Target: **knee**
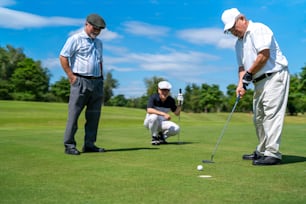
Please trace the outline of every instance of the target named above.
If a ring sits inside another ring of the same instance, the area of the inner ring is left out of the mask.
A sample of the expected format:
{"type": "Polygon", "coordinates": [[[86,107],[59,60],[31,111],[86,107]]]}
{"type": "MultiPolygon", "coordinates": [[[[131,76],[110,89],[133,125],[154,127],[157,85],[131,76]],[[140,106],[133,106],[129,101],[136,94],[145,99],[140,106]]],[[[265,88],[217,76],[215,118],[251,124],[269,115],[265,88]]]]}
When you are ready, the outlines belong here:
{"type": "Polygon", "coordinates": [[[151,115],[147,116],[144,122],[144,126],[147,127],[151,124],[154,124],[158,119],[158,115],[154,114],[149,114],[151,115]]]}
{"type": "Polygon", "coordinates": [[[174,125],[172,126],[171,126],[167,132],[168,137],[169,136],[173,136],[177,134],[179,134],[180,131],[180,127],[178,125],[174,125]]]}
{"type": "Polygon", "coordinates": [[[150,114],[148,118],[147,117],[148,123],[152,124],[155,123],[158,119],[158,115],[154,114],[150,114]]]}

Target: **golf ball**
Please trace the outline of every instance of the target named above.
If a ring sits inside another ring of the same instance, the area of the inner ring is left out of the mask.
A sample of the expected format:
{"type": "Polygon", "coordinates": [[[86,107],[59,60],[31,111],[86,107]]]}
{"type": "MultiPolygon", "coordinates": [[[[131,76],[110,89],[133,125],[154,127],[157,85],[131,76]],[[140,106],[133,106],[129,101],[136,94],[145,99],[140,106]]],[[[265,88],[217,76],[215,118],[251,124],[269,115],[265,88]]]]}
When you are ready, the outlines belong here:
{"type": "Polygon", "coordinates": [[[202,165],[198,165],[197,168],[198,171],[202,171],[203,170],[203,166],[202,165]]]}

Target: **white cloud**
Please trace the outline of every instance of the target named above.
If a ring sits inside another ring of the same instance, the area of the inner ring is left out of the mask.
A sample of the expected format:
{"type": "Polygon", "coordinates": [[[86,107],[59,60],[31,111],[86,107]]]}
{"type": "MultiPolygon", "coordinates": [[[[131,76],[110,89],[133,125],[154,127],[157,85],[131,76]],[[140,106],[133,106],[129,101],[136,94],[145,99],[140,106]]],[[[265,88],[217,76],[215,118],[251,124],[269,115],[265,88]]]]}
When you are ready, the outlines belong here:
{"type": "Polygon", "coordinates": [[[128,49],[126,47],[118,46],[114,46],[107,44],[105,46],[104,44],[104,49],[109,51],[109,52],[117,54],[124,54],[128,52],[128,49]]]}
{"type": "Polygon", "coordinates": [[[44,59],[42,62],[43,67],[45,67],[51,70],[51,69],[55,69],[56,67],[56,69],[61,67],[60,63],[59,58],[47,58],[49,59],[44,59]]]}
{"type": "Polygon", "coordinates": [[[168,27],[152,25],[147,23],[136,21],[126,21],[128,22],[124,22],[123,25],[125,32],[135,35],[141,36],[145,36],[149,38],[154,38],[164,36],[168,35],[167,34],[170,30],[168,27]]]}
{"type": "Polygon", "coordinates": [[[235,40],[236,40],[233,36],[225,34],[224,34],[222,29],[214,28],[203,28],[199,29],[188,29],[182,30],[177,32],[177,37],[194,44],[200,45],[207,44],[214,45],[220,48],[234,48],[235,40]]]}
{"type": "Polygon", "coordinates": [[[136,81],[131,81],[128,85],[124,86],[123,87],[119,86],[121,88],[114,90],[115,95],[123,94],[125,97],[132,98],[136,98],[145,94],[146,92],[146,86],[145,88],[144,83],[142,80],[138,80],[136,81]]]}
{"type": "Polygon", "coordinates": [[[57,26],[78,26],[82,24],[84,24],[84,19],[77,19],[62,17],[45,17],[33,14],[20,11],[13,10],[1,7],[0,8],[0,27],[6,28],[17,29],[32,28],[36,27],[57,26]],[[10,19],[9,24],[7,20],[7,19],[10,19]]]}
{"type": "Polygon", "coordinates": [[[182,63],[195,64],[202,63],[206,61],[217,60],[218,58],[216,56],[204,53],[192,51],[188,51],[186,52],[172,52],[165,54],[139,54],[133,53],[128,56],[131,60],[136,61],[144,65],[144,68],[148,68],[148,70],[159,70],[164,68],[161,68],[167,64],[168,68],[173,67],[180,67],[182,63]],[[155,67],[157,68],[153,68],[152,65],[159,65],[155,67]]]}
{"type": "Polygon", "coordinates": [[[209,67],[208,64],[213,61],[218,61],[220,57],[206,53],[191,51],[182,52],[176,51],[171,51],[164,54],[156,53],[157,54],[147,53],[122,53],[121,55],[113,56],[105,56],[105,67],[110,68],[119,72],[135,72],[142,71],[149,72],[157,73],[155,72],[163,73],[170,76],[180,79],[185,80],[193,78],[193,79],[201,77],[201,74],[203,74],[216,71],[216,69],[212,69],[212,66],[209,67]]]}
{"type": "Polygon", "coordinates": [[[100,35],[99,36],[100,39],[102,39],[102,41],[111,41],[111,40],[123,38],[124,37],[115,32],[111,31],[106,28],[102,30],[100,35]]]}
{"type": "MultiPolygon", "coordinates": [[[[111,41],[111,40],[123,38],[122,36],[115,32],[111,31],[106,28],[104,29],[103,29],[98,37],[100,39],[103,41],[111,41]]],[[[69,34],[69,36],[70,36],[77,33],[82,32],[84,29],[83,25],[82,27],[81,27],[76,30],[71,31],[69,34]]]]}
{"type": "Polygon", "coordinates": [[[0,7],[5,6],[15,5],[16,3],[16,1],[14,0],[1,0],[0,3],[0,7]]]}
{"type": "MultiPolygon", "coordinates": [[[[174,53],[169,53],[164,55],[158,54],[139,54],[135,53],[125,56],[121,58],[119,57],[121,62],[125,61],[126,62],[113,69],[119,75],[125,75],[129,76],[134,74],[129,74],[126,72],[139,72],[143,73],[142,78],[132,80],[127,83],[123,81],[120,81],[125,84],[121,84],[118,89],[114,90],[115,94],[123,94],[127,97],[138,97],[144,94],[146,90],[142,79],[145,77],[149,78],[153,76],[157,76],[165,78],[176,84],[178,81],[184,84],[195,83],[199,84],[203,83],[207,83],[205,75],[210,75],[211,73],[215,73],[222,72],[222,68],[212,65],[210,65],[209,60],[218,60],[218,57],[206,55],[205,53],[187,52],[186,53],[180,52],[176,52],[174,53]],[[134,63],[134,66],[126,65],[130,63],[134,63]],[[138,85],[132,84],[137,82],[140,84],[138,85]]],[[[111,67],[106,65],[105,67],[111,67]]],[[[108,58],[105,60],[108,61],[108,58]]]]}

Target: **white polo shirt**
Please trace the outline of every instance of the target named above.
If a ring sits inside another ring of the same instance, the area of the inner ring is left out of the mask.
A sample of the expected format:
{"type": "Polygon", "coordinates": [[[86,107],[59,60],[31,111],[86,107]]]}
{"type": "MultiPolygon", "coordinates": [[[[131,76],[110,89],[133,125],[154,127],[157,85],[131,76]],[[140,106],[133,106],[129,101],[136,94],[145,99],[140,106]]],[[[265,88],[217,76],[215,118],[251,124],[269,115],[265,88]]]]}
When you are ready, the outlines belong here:
{"type": "Polygon", "coordinates": [[[73,72],[86,76],[93,76],[98,77],[102,76],[100,64],[103,60],[102,56],[103,46],[102,41],[96,38],[92,39],[86,34],[84,30],[82,32],[74,34],[68,38],[65,44],[60,53],[60,55],[69,58],[70,65],[73,72]]]}
{"type": "Polygon", "coordinates": [[[254,23],[251,21],[249,21],[248,27],[243,38],[237,40],[235,45],[237,61],[239,67],[242,66],[247,70],[250,68],[256,59],[259,52],[265,49],[270,49],[270,57],[267,62],[254,76],[254,79],[265,73],[271,73],[279,71],[288,66],[288,62],[286,58],[282,53],[275,38],[274,39],[273,32],[267,26],[261,23],[254,23]]]}

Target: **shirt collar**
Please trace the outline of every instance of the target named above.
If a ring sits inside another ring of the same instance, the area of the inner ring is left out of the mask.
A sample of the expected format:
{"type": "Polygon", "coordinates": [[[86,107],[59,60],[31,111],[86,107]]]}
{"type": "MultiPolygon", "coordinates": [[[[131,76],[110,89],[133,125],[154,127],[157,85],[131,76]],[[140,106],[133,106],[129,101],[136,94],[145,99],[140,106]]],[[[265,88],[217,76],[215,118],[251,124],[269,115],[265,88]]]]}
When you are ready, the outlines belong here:
{"type": "Polygon", "coordinates": [[[82,38],[91,39],[93,41],[95,40],[91,38],[85,31],[86,30],[82,30],[82,33],[81,31],[80,35],[82,38]]]}
{"type": "Polygon", "coordinates": [[[250,20],[249,19],[248,26],[245,33],[244,34],[243,38],[245,38],[245,37],[249,32],[253,30],[254,24],[251,20],[250,20]]]}

